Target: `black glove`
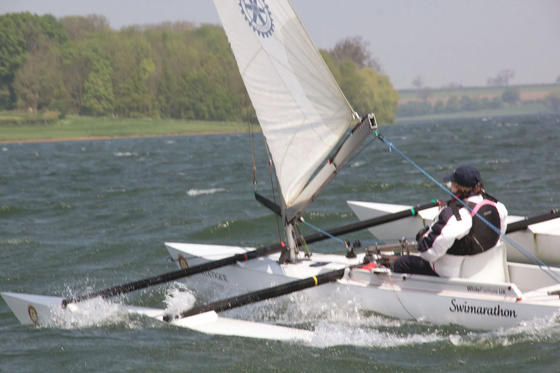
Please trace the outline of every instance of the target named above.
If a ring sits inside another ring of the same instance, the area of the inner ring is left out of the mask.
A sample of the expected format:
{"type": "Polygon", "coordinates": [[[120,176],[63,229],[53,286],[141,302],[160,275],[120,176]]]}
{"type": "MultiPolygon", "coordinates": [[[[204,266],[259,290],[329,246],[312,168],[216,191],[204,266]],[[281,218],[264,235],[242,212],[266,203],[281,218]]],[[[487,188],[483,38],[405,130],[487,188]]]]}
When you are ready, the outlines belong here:
{"type": "Polygon", "coordinates": [[[416,241],[419,242],[422,240],[425,234],[429,229],[427,226],[421,229],[420,229],[416,235],[416,241]]]}

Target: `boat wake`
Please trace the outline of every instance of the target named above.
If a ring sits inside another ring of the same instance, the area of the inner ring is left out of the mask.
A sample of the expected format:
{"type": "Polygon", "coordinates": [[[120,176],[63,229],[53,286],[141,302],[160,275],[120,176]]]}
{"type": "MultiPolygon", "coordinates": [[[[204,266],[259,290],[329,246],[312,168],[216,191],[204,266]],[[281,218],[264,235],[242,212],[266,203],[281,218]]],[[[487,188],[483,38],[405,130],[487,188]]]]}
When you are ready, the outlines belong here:
{"type": "MultiPolygon", "coordinates": [[[[313,338],[306,345],[317,348],[327,348],[337,346],[352,346],[369,348],[386,349],[417,345],[436,344],[441,345],[450,344],[459,348],[463,347],[479,349],[488,349],[535,341],[545,341],[554,342],[560,340],[560,315],[550,318],[538,319],[510,328],[491,331],[469,331],[457,326],[437,326],[419,321],[393,319],[361,310],[358,300],[349,298],[338,291],[319,299],[315,297],[311,299],[304,291],[230,310],[221,314],[226,317],[255,322],[280,325],[313,331],[313,338]]],[[[99,298],[95,298],[71,306],[72,313],[60,308],[53,308],[40,327],[45,328],[70,329],[81,329],[117,326],[135,330],[166,326],[165,324],[129,312],[122,305],[99,298]]],[[[223,299],[231,296],[231,291],[227,287],[211,286],[211,281],[194,293],[187,285],[177,282],[170,284],[165,290],[165,314],[178,314],[192,308],[201,301],[205,302],[212,298],[223,299]]]]}
{"type": "Polygon", "coordinates": [[[463,335],[458,334],[449,336],[450,342],[456,346],[466,346],[485,349],[501,346],[508,346],[519,343],[545,341],[556,342],[560,340],[560,313],[553,317],[536,319],[511,328],[501,329],[485,332],[467,332],[463,335]]]}
{"type": "MultiPolygon", "coordinates": [[[[457,347],[479,348],[484,349],[542,340],[556,341],[560,340],[560,315],[552,318],[534,320],[515,327],[490,331],[470,331],[458,326],[438,326],[420,321],[394,319],[361,310],[358,300],[347,298],[341,291],[319,299],[315,297],[309,298],[304,291],[257,303],[224,312],[224,316],[243,320],[276,324],[314,331],[314,336],[308,345],[319,348],[327,348],[341,345],[371,348],[397,348],[403,346],[434,344],[451,344],[457,347]]],[[[211,286],[209,281],[208,286],[196,285],[198,298],[224,299],[231,296],[231,288],[211,286]]],[[[193,293],[185,289],[171,291],[181,291],[186,300],[182,306],[193,307],[193,293]]],[[[178,301],[182,298],[175,296],[178,301]]]]}

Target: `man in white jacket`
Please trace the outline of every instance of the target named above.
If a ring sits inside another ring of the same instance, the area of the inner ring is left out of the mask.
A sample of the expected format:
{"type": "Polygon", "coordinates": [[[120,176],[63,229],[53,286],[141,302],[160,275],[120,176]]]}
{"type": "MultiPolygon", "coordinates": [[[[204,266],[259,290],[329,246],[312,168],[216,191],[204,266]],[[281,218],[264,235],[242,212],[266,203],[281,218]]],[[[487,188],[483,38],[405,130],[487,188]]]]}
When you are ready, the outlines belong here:
{"type": "Polygon", "coordinates": [[[455,194],[454,198],[441,208],[438,215],[430,226],[417,234],[419,256],[411,255],[405,255],[398,258],[394,265],[394,272],[419,274],[446,277],[459,277],[460,267],[464,256],[475,255],[493,248],[499,244],[500,234],[505,233],[507,212],[505,206],[484,192],[480,173],[476,168],[469,166],[461,166],[443,180],[451,182],[451,191],[455,194]],[[459,199],[467,204],[470,210],[457,200],[459,199]]]}

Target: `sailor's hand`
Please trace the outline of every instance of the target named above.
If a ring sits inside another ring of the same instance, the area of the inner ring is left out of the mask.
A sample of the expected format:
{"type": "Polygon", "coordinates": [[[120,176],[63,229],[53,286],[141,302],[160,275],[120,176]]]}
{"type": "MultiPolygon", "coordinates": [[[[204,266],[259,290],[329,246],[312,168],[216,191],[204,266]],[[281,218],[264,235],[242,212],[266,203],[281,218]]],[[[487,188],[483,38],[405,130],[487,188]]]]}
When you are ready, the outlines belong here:
{"type": "Polygon", "coordinates": [[[427,226],[421,229],[420,229],[416,235],[416,241],[419,243],[423,238],[425,234],[429,229],[427,226]]]}

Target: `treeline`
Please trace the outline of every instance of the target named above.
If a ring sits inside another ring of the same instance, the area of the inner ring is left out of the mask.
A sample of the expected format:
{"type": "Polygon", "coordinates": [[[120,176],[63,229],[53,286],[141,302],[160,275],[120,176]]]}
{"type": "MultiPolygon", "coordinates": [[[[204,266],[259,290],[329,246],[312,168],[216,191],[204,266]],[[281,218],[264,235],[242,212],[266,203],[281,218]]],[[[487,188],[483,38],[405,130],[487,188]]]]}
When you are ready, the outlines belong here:
{"type": "Polygon", "coordinates": [[[433,93],[431,90],[423,89],[418,91],[417,96],[423,100],[410,101],[400,104],[397,113],[397,117],[405,117],[438,114],[449,114],[461,112],[469,112],[493,109],[500,109],[507,105],[511,106],[519,103],[526,104],[530,104],[538,102],[543,104],[549,111],[556,111],[560,110],[560,89],[552,91],[541,99],[533,101],[520,101],[520,89],[516,87],[509,87],[504,90],[500,96],[488,97],[472,97],[468,95],[450,95],[446,100],[440,99],[433,103],[428,100],[433,93]]]}
{"type": "Polygon", "coordinates": [[[497,96],[490,99],[486,97],[482,98],[472,98],[466,95],[460,97],[454,96],[450,96],[445,103],[443,100],[437,100],[435,105],[428,101],[410,101],[399,105],[397,116],[401,117],[427,115],[464,112],[469,111],[477,111],[489,109],[499,109],[505,106],[501,96],[497,96]]]}
{"type": "MultiPolygon", "coordinates": [[[[254,119],[254,112],[239,73],[224,32],[220,26],[204,25],[199,27],[187,22],[127,27],[118,31],[111,29],[105,17],[93,15],[85,17],[74,16],[57,19],[51,15],[41,16],[26,13],[0,15],[0,110],[21,109],[27,111],[55,111],[62,115],[68,113],[93,116],[168,118],[227,121],[254,119]]],[[[320,51],[352,106],[362,115],[374,110],[379,122],[393,123],[398,105],[398,94],[387,76],[379,73],[371,64],[356,59],[356,49],[360,52],[360,58],[372,62],[365,44],[359,39],[348,39],[341,42],[331,51],[320,51]]]]}

